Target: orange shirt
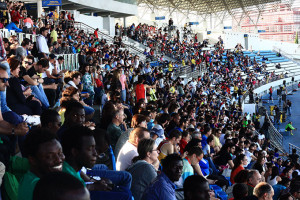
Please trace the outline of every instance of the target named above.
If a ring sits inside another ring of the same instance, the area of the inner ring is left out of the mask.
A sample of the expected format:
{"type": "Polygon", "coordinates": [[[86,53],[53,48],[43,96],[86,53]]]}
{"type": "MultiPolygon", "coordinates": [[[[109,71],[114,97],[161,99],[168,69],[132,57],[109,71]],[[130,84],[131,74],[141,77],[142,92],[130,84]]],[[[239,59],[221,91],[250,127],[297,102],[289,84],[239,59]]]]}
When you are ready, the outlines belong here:
{"type": "Polygon", "coordinates": [[[238,166],[235,170],[231,172],[230,182],[233,184],[236,183],[234,181],[234,177],[242,170],[244,170],[244,168],[241,164],[240,166],[238,166]]]}

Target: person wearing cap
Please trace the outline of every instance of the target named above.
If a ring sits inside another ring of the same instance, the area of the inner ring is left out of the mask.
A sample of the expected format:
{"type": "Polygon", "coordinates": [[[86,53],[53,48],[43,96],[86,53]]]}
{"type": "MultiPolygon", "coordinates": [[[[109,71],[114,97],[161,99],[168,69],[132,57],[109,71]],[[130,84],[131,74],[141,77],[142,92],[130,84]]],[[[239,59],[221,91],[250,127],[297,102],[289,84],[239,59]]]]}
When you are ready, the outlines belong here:
{"type": "Polygon", "coordinates": [[[154,125],[152,129],[150,131],[151,138],[154,139],[157,146],[165,139],[164,130],[161,125],[157,124],[155,125],[154,125]]]}

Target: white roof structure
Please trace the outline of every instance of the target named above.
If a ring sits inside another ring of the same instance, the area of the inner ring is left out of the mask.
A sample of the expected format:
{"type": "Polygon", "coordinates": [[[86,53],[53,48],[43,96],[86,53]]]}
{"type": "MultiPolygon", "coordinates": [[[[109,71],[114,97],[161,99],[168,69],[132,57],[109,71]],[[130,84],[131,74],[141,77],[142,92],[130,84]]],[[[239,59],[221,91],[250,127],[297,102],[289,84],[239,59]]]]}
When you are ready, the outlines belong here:
{"type": "MultiPolygon", "coordinates": [[[[196,11],[198,15],[209,14],[220,13],[218,12],[226,11],[230,12],[237,9],[241,9],[243,10],[251,7],[256,8],[264,4],[276,2],[282,2],[279,0],[138,0],[137,3],[138,5],[145,4],[152,6],[156,9],[163,8],[170,8],[171,12],[174,9],[184,11],[182,10],[192,11],[196,11]]],[[[292,2],[294,1],[289,1],[292,2]]]]}

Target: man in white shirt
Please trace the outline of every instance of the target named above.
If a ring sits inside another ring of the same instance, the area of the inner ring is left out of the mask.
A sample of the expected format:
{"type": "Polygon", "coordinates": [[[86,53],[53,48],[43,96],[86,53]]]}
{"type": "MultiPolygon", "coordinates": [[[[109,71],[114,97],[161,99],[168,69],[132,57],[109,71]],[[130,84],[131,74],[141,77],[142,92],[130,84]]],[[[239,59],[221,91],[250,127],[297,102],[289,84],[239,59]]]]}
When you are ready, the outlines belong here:
{"type": "Polygon", "coordinates": [[[39,59],[43,58],[48,59],[49,51],[49,49],[46,38],[48,34],[48,29],[46,27],[42,27],[40,30],[40,34],[41,33],[37,38],[36,45],[37,45],[38,53],[38,57],[39,59]]]}
{"type": "Polygon", "coordinates": [[[118,155],[116,165],[116,169],[119,171],[125,171],[132,163],[132,159],[137,156],[138,156],[137,148],[139,141],[145,138],[150,138],[150,134],[148,130],[146,128],[142,127],[138,127],[136,128],[130,132],[129,139],[124,145],[121,149],[118,155]]]}
{"type": "Polygon", "coordinates": [[[43,74],[42,72],[42,77],[44,80],[44,84],[62,83],[62,79],[61,81],[62,76],[59,74],[58,73],[58,61],[56,60],[56,56],[54,54],[50,54],[49,57],[49,67],[43,74]]]}
{"type": "Polygon", "coordinates": [[[252,160],[256,160],[256,158],[253,154],[253,153],[255,150],[255,144],[251,144],[248,150],[245,150],[245,156],[247,157],[247,161],[248,161],[247,165],[248,167],[249,163],[250,165],[252,160]]]}

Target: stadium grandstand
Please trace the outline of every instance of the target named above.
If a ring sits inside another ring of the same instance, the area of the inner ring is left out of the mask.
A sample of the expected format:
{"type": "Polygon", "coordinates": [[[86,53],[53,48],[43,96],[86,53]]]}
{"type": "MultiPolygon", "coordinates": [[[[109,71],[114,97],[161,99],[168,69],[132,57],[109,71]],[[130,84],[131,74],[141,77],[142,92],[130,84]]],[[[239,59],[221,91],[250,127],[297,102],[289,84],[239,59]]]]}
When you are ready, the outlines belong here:
{"type": "Polygon", "coordinates": [[[211,0],[27,0],[21,1],[1,0],[0,8],[0,200],[89,200],[197,200],[232,199],[236,200],[259,199],[275,200],[300,199],[300,139],[298,118],[300,109],[297,105],[300,100],[300,48],[298,37],[300,30],[300,0],[211,0]]]}

